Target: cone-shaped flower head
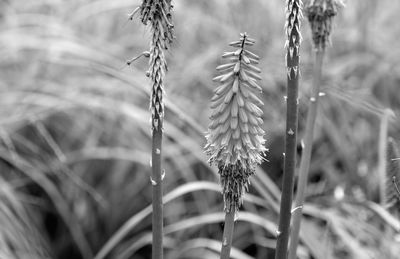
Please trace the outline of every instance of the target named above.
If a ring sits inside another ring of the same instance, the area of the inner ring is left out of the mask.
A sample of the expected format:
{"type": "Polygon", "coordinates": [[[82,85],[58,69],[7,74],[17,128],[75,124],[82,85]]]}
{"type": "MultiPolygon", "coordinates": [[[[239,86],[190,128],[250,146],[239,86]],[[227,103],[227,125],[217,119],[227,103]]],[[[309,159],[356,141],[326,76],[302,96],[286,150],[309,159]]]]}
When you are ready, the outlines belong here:
{"type": "Polygon", "coordinates": [[[151,22],[151,31],[152,37],[150,45],[150,59],[149,63],[150,67],[147,74],[150,78],[152,82],[152,92],[151,96],[150,107],[152,114],[152,128],[156,130],[162,128],[164,113],[163,95],[164,91],[164,79],[167,68],[167,63],[164,54],[164,50],[168,49],[169,45],[171,44],[174,37],[174,32],[171,20],[171,12],[172,6],[170,0],[143,0],[140,10],[140,19],[146,26],[148,22],[151,22]]]}
{"type": "Polygon", "coordinates": [[[325,49],[328,44],[330,44],[330,37],[332,29],[332,23],[333,17],[337,15],[338,8],[345,5],[341,0],[309,0],[305,10],[307,14],[310,24],[312,32],[313,43],[315,48],[321,50],[325,49]]]}
{"type": "Polygon", "coordinates": [[[206,152],[210,157],[209,162],[218,166],[224,201],[224,210],[228,212],[232,209],[238,210],[242,202],[242,195],[244,191],[248,186],[249,178],[254,173],[255,165],[260,163],[262,159],[261,153],[265,151],[263,135],[264,137],[264,132],[262,128],[263,121],[261,117],[263,112],[260,108],[264,103],[257,97],[257,93],[261,93],[262,89],[256,82],[262,78],[257,74],[262,71],[253,64],[258,64],[259,57],[245,48],[252,45],[256,42],[248,37],[246,33],[240,33],[240,40],[231,43],[229,45],[238,49],[231,52],[225,52],[222,57],[228,60],[226,64],[218,66],[217,69],[221,74],[213,79],[220,83],[214,92],[211,107],[213,110],[207,136],[206,152]]]}

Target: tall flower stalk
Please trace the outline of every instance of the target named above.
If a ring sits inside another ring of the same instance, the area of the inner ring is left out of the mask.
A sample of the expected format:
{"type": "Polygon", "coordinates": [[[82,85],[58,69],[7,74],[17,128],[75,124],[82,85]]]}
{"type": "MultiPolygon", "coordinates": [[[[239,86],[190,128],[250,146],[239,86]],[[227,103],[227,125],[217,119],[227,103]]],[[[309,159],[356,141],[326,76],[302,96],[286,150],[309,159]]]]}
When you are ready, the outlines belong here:
{"type": "Polygon", "coordinates": [[[247,190],[250,176],[254,174],[255,166],[262,161],[261,153],[265,151],[264,142],[264,131],[261,127],[263,123],[262,116],[263,112],[260,108],[264,103],[257,97],[257,93],[261,93],[262,89],[256,82],[262,78],[258,75],[261,70],[254,65],[259,63],[259,57],[245,48],[254,45],[255,41],[245,33],[241,33],[239,41],[231,42],[230,46],[237,48],[235,51],[225,52],[222,57],[227,59],[227,63],[216,67],[220,74],[212,80],[219,82],[219,85],[214,92],[211,107],[213,111],[210,119],[211,121],[207,135],[206,153],[210,156],[209,163],[218,166],[224,204],[225,220],[221,252],[221,259],[229,259],[233,235],[235,216],[242,202],[244,192],[247,190]]]}
{"type": "Polygon", "coordinates": [[[302,15],[302,0],[286,0],[286,21],[285,26],[287,39],[285,44],[286,52],[287,78],[287,96],[286,127],[285,142],[284,165],[283,183],[282,190],[279,222],[279,226],[277,232],[277,241],[275,259],[283,259],[287,258],[287,252],[291,214],[294,175],[296,164],[296,149],[297,133],[298,111],[298,89],[300,69],[299,65],[300,57],[299,53],[301,40],[301,35],[300,31],[302,15]]]}
{"type": "Polygon", "coordinates": [[[337,13],[337,9],[340,3],[336,0],[310,0],[305,8],[306,13],[311,29],[315,53],[315,61],[313,71],[313,77],[311,95],[309,101],[309,105],[306,123],[304,141],[304,147],[300,164],[299,174],[295,204],[295,208],[293,212],[289,253],[288,259],[295,259],[298,242],[302,211],[307,183],[310,164],[313,138],[319,98],[322,73],[323,60],[326,48],[330,42],[330,36],[332,28],[332,22],[333,18],[337,13]]]}
{"type": "Polygon", "coordinates": [[[138,10],[142,23],[146,25],[150,24],[151,32],[149,69],[147,75],[151,80],[151,91],[150,100],[151,120],[152,142],[152,172],[151,176],[152,192],[152,204],[153,208],[152,221],[152,259],[163,259],[163,253],[163,185],[162,183],[164,176],[161,169],[162,145],[164,110],[164,80],[167,69],[167,63],[164,54],[164,50],[166,50],[172,42],[174,37],[173,27],[171,19],[171,14],[172,6],[170,0],[144,0],[138,10]]]}

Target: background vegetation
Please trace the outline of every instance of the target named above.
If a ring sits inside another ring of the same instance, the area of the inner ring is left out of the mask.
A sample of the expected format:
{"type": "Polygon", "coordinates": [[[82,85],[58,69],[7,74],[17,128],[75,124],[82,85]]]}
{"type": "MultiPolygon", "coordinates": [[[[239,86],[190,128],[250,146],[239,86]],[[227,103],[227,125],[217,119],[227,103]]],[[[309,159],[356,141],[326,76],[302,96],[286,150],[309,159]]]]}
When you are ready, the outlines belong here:
{"type": "MultiPolygon", "coordinates": [[[[0,254],[0,258],[93,258],[149,258],[151,238],[151,192],[149,163],[151,142],[148,105],[149,83],[145,75],[147,60],[141,59],[129,67],[124,66],[125,61],[147,49],[149,33],[136,20],[128,22],[128,15],[140,2],[123,0],[69,0],[1,0],[0,5],[0,254]]],[[[237,38],[239,32],[245,31],[258,40],[253,51],[262,57],[259,67],[263,70],[264,128],[267,132],[267,160],[258,170],[239,216],[235,231],[233,258],[268,258],[273,255],[281,185],[286,76],[284,60],[284,1],[206,0],[175,1],[174,14],[177,42],[170,50],[167,80],[167,104],[164,145],[165,193],[166,258],[218,258],[223,220],[222,203],[216,171],[207,164],[203,149],[209,113],[208,105],[215,85],[211,80],[220,61],[219,54],[228,49],[227,43],[237,38]]],[[[400,7],[400,1],[350,0],[335,21],[332,45],[328,50],[322,88],[326,95],[322,98],[317,122],[304,221],[302,225],[299,258],[399,258],[399,222],[373,203],[378,201],[378,140],[381,116],[390,107],[389,134],[399,143],[400,135],[400,52],[397,42],[400,36],[400,28],[396,22],[400,7]]],[[[303,40],[301,53],[302,73],[300,92],[299,137],[303,134],[312,67],[312,50],[308,23],[303,21],[303,40]]]]}

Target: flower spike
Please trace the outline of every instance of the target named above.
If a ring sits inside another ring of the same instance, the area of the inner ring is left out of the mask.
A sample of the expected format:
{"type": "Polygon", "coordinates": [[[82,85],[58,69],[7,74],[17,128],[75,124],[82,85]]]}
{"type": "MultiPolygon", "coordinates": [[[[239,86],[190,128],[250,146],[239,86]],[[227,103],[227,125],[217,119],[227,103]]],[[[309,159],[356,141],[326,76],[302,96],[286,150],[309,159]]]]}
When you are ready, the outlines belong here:
{"type": "Polygon", "coordinates": [[[220,84],[214,92],[211,107],[213,109],[207,137],[206,153],[210,156],[209,160],[210,164],[214,164],[218,166],[224,202],[224,208],[225,212],[229,212],[233,210],[237,211],[242,203],[242,197],[244,192],[248,186],[250,176],[254,174],[255,165],[261,163],[262,159],[261,153],[265,151],[263,135],[265,131],[261,128],[263,121],[261,117],[263,113],[260,107],[263,103],[255,94],[261,91],[261,87],[256,82],[262,78],[257,74],[261,72],[255,65],[260,57],[244,48],[252,45],[256,42],[248,37],[246,33],[241,33],[239,41],[230,42],[230,46],[237,48],[237,50],[230,52],[225,52],[222,57],[228,59],[226,64],[218,66],[217,69],[221,74],[214,79],[220,84]]]}
{"type": "Polygon", "coordinates": [[[164,92],[164,79],[167,68],[167,63],[164,54],[164,50],[168,49],[174,38],[174,31],[172,23],[171,14],[172,7],[171,0],[143,0],[143,1],[140,7],[140,19],[146,26],[150,21],[151,25],[152,38],[150,45],[150,52],[149,69],[147,76],[151,79],[152,85],[152,89],[150,105],[150,109],[152,113],[152,129],[158,130],[163,128],[164,108],[164,104],[163,100],[164,92]]]}

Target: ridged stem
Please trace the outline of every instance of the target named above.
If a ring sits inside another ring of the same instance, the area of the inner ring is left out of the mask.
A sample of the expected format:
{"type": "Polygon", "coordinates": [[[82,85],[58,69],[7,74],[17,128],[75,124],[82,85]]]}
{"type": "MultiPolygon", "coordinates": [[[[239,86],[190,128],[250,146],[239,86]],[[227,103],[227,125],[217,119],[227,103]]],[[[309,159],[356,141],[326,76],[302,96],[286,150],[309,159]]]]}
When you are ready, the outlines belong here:
{"type": "Polygon", "coordinates": [[[161,164],[162,137],[162,130],[158,130],[155,128],[152,133],[152,187],[152,205],[153,209],[152,220],[152,259],[163,259],[163,198],[163,192],[161,164]]]}
{"type": "Polygon", "coordinates": [[[221,252],[220,259],[229,259],[230,257],[230,253],[232,245],[233,236],[234,230],[234,221],[236,210],[236,208],[231,208],[229,212],[226,212],[225,217],[224,229],[223,233],[222,242],[221,252]]]}
{"type": "Polygon", "coordinates": [[[302,154],[300,165],[298,182],[297,188],[297,192],[295,200],[295,208],[293,212],[289,251],[288,259],[296,259],[296,253],[299,237],[299,233],[301,222],[303,205],[305,197],[305,190],[307,186],[312,149],[313,138],[315,126],[315,122],[317,114],[318,102],[321,80],[322,68],[324,53],[324,49],[316,49],[315,62],[313,72],[313,82],[306,122],[304,141],[304,148],[302,154]]]}
{"type": "Polygon", "coordinates": [[[388,132],[388,128],[389,118],[391,114],[391,110],[390,109],[386,109],[383,114],[382,118],[381,118],[379,135],[378,154],[378,164],[379,186],[379,195],[380,205],[384,205],[387,199],[386,194],[386,188],[387,186],[386,181],[387,159],[387,148],[388,132]]]}
{"type": "Polygon", "coordinates": [[[287,259],[287,252],[289,236],[293,190],[294,174],[296,166],[297,129],[298,117],[298,97],[299,71],[299,50],[301,38],[300,31],[301,5],[301,0],[289,0],[287,3],[287,22],[286,27],[288,40],[285,45],[287,50],[286,58],[287,66],[287,102],[286,121],[285,144],[284,165],[283,182],[280,208],[279,227],[277,233],[277,241],[275,259],[287,259]]]}
{"type": "Polygon", "coordinates": [[[289,235],[289,231],[291,215],[291,209],[292,203],[294,175],[296,162],[296,147],[297,131],[298,109],[297,101],[298,95],[298,80],[290,80],[289,78],[288,82],[287,101],[286,128],[285,149],[283,182],[281,200],[279,224],[275,259],[285,259],[287,255],[287,251],[289,235]],[[291,129],[292,135],[288,134],[291,129]]]}

